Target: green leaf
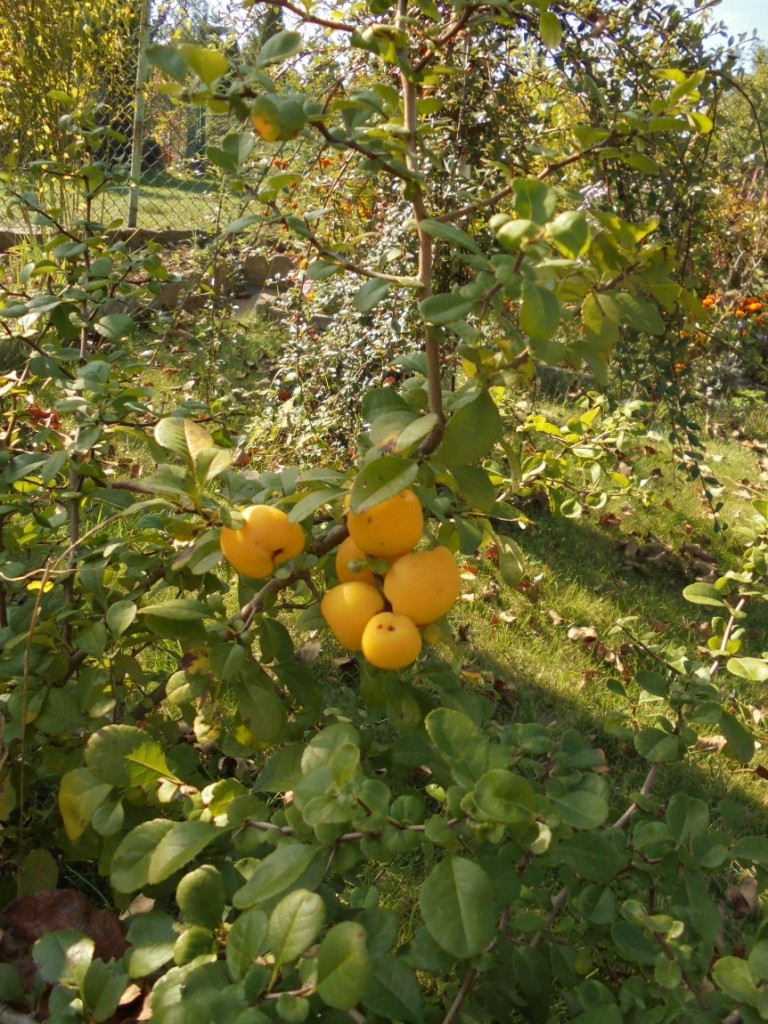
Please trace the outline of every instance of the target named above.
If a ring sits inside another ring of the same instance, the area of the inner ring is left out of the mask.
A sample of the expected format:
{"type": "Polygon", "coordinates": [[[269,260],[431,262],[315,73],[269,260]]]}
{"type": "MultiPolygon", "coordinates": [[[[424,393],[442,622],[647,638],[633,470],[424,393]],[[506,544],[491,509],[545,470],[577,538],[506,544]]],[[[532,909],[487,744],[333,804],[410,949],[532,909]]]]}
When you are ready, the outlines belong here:
{"type": "Polygon", "coordinates": [[[449,467],[462,466],[478,461],[489,453],[495,443],[503,434],[503,424],[498,408],[487,391],[479,390],[476,397],[453,413],[446,424],[442,440],[438,450],[438,456],[443,463],[449,467]]]}
{"type": "Polygon", "coordinates": [[[409,488],[418,475],[418,464],[393,455],[383,455],[364,466],[356,478],[351,493],[350,503],[353,511],[357,513],[363,512],[409,488]]]}
{"type": "Polygon", "coordinates": [[[257,957],[264,951],[267,932],[268,920],[265,912],[253,908],[240,915],[230,929],[227,936],[226,961],[229,974],[235,982],[245,977],[257,957]]]}
{"type": "Polygon", "coordinates": [[[241,738],[241,742],[250,747],[257,745],[270,746],[280,741],[285,733],[287,718],[287,710],[284,702],[276,692],[272,681],[262,673],[258,675],[250,675],[247,682],[237,692],[237,721],[246,727],[248,735],[241,738]]]}
{"type": "Polygon", "coordinates": [[[78,989],[93,958],[95,947],[95,943],[93,939],[73,930],[66,929],[49,932],[37,940],[32,947],[32,955],[35,963],[44,980],[50,984],[57,984],[67,988],[78,989]]]}
{"type": "Polygon", "coordinates": [[[213,930],[220,926],[225,907],[226,894],[222,875],[212,864],[205,864],[186,874],[179,882],[176,891],[176,900],[182,919],[185,923],[194,924],[213,930]]]}
{"type": "Polygon", "coordinates": [[[548,227],[548,235],[562,254],[571,259],[576,259],[583,255],[589,248],[591,237],[591,229],[585,215],[576,211],[565,211],[556,217],[548,227]]]}
{"type": "Polygon", "coordinates": [[[134,979],[144,977],[157,971],[172,959],[174,945],[178,936],[174,926],[174,921],[168,914],[151,909],[148,913],[138,914],[131,920],[126,937],[130,947],[124,957],[125,968],[129,976],[134,979]]]}
{"type": "Polygon", "coordinates": [[[669,734],[658,728],[644,728],[634,735],[634,745],[639,754],[651,763],[674,763],[681,760],[684,754],[684,750],[679,737],[669,734]]]}
{"type": "Polygon", "coordinates": [[[457,248],[465,249],[478,255],[483,255],[482,250],[468,234],[451,224],[424,218],[419,224],[420,229],[431,237],[447,241],[457,248]]]}
{"type": "Polygon", "coordinates": [[[148,60],[166,74],[180,82],[185,82],[187,74],[187,62],[176,47],[165,45],[149,45],[146,50],[148,60]]]}
{"type": "Polygon", "coordinates": [[[719,591],[712,585],[708,583],[698,582],[685,587],[682,593],[684,598],[688,601],[695,604],[723,608],[730,608],[719,591]]]}
{"type": "Polygon", "coordinates": [[[94,959],[90,964],[80,987],[84,1005],[90,1012],[96,1024],[113,1019],[123,993],[129,984],[129,980],[124,972],[113,964],[108,964],[100,959],[94,959]]]}
{"type": "Polygon", "coordinates": [[[170,770],[160,745],[139,728],[126,725],[109,725],[94,733],[88,742],[85,752],[85,763],[101,781],[117,787],[141,786],[164,778],[180,783],[170,770]]]}
{"type": "Polygon", "coordinates": [[[451,473],[454,479],[455,485],[462,498],[471,506],[487,514],[495,505],[498,490],[491,480],[486,471],[479,467],[470,465],[451,466],[451,473]]]}
{"type": "Polygon", "coordinates": [[[520,309],[519,320],[521,329],[534,341],[544,342],[550,339],[559,328],[561,316],[561,308],[557,297],[548,289],[540,286],[525,278],[522,287],[522,301],[520,309]]]}
{"type": "Polygon", "coordinates": [[[508,824],[526,823],[533,820],[536,806],[536,797],[533,789],[525,779],[505,769],[491,769],[480,778],[475,787],[472,796],[475,806],[485,815],[492,819],[508,824]]]}
{"type": "Polygon", "coordinates": [[[425,726],[436,751],[446,762],[456,782],[467,789],[472,789],[489,767],[490,751],[487,741],[473,721],[462,712],[447,708],[438,708],[430,712],[425,719],[425,726]]]}
{"type": "Polygon", "coordinates": [[[216,447],[209,432],[201,425],[189,419],[181,417],[166,417],[158,422],[154,429],[154,437],[158,444],[191,462],[199,451],[216,447]]]}
{"type": "Polygon", "coordinates": [[[712,975],[715,984],[732,999],[739,1003],[746,1003],[755,1006],[760,996],[746,961],[738,957],[729,956],[720,958],[714,965],[712,975]]]}
{"type": "Polygon", "coordinates": [[[192,622],[211,617],[211,612],[208,606],[199,600],[181,598],[142,607],[138,609],[138,613],[166,621],[175,622],[192,622]]]}
{"type": "Polygon", "coordinates": [[[725,710],[721,712],[719,723],[721,730],[727,741],[727,745],[724,749],[725,753],[730,755],[743,764],[749,763],[755,752],[755,737],[745,726],[742,722],[729,712],[725,710]]]}
{"type": "Polygon", "coordinates": [[[245,649],[239,644],[235,642],[228,642],[215,645],[209,652],[209,666],[212,673],[223,682],[238,676],[248,661],[248,655],[245,649]]]}
{"type": "Polygon", "coordinates": [[[557,199],[554,189],[535,178],[517,178],[512,183],[515,196],[515,209],[519,218],[532,221],[540,225],[544,225],[552,219],[555,211],[557,199]]]}
{"type": "Polygon", "coordinates": [[[451,955],[463,959],[480,954],[492,941],[496,928],[496,905],[492,880],[479,865],[464,858],[448,856],[432,870],[422,886],[420,897],[420,910],[426,926],[434,940],[451,955]]]}
{"type": "Polygon", "coordinates": [[[496,544],[499,554],[499,568],[505,582],[511,587],[516,587],[525,574],[524,556],[519,545],[508,537],[498,534],[494,534],[496,544]]]}
{"type": "Polygon", "coordinates": [[[552,804],[555,811],[565,822],[575,828],[593,830],[597,828],[605,822],[608,816],[609,808],[607,800],[600,794],[586,790],[575,790],[566,792],[558,796],[551,796],[552,804]]]}
{"type": "Polygon", "coordinates": [[[768,680],[768,661],[762,658],[744,657],[739,658],[731,658],[727,661],[726,666],[727,671],[736,676],[755,682],[762,682],[768,680]]]}
{"type": "MultiPolygon", "coordinates": [[[[258,214],[249,214],[238,218],[226,224],[223,230],[222,234],[237,234],[245,230],[254,224],[263,220],[262,216],[258,214]]],[[[223,151],[217,151],[220,154],[218,159],[214,159],[214,156],[217,152],[216,147],[208,147],[208,154],[210,159],[219,166],[225,165],[223,169],[233,169],[227,166],[230,162],[223,153],[223,151]],[[222,155],[224,158],[222,162],[222,155]]]]}
{"type": "Polygon", "coordinates": [[[291,963],[311,945],[325,924],[325,905],[321,897],[314,893],[304,889],[297,889],[290,893],[279,902],[270,915],[268,930],[268,945],[275,959],[275,967],[291,963]]]}
{"type": "Polygon", "coordinates": [[[562,39],[563,29],[560,20],[556,14],[549,10],[545,10],[540,13],[539,21],[540,33],[542,42],[546,48],[551,50],[559,47],[562,39]]]}
{"type": "Polygon", "coordinates": [[[660,947],[637,926],[627,921],[616,921],[611,928],[611,936],[618,951],[628,960],[642,964],[654,964],[657,954],[661,951],[660,947]]]}
{"type": "Polygon", "coordinates": [[[693,839],[706,833],[710,824],[710,818],[708,806],[704,801],[684,794],[678,793],[673,795],[668,804],[665,817],[668,824],[679,845],[687,845],[693,839]]]}
{"type": "Polygon", "coordinates": [[[768,838],[758,835],[744,837],[738,841],[732,851],[732,860],[737,861],[748,861],[758,865],[764,869],[768,869],[768,838]]]}
{"type": "Polygon", "coordinates": [[[467,299],[457,292],[432,295],[420,302],[419,309],[422,317],[427,323],[438,324],[446,324],[463,319],[474,307],[475,299],[467,299]]]}
{"type": "Polygon", "coordinates": [[[381,280],[377,278],[372,278],[364,283],[358,290],[353,297],[352,302],[353,307],[361,312],[368,312],[374,308],[385,296],[392,286],[391,282],[381,280]]]}
{"type": "Polygon", "coordinates": [[[290,510],[288,519],[292,522],[300,522],[312,514],[319,508],[339,499],[343,492],[338,488],[319,488],[305,493],[290,510]]]}
{"type": "Polygon", "coordinates": [[[97,333],[111,341],[117,341],[132,334],[136,328],[136,324],[130,316],[126,314],[115,313],[103,316],[95,322],[94,327],[97,333]]]}
{"type": "Polygon", "coordinates": [[[117,891],[125,893],[135,892],[148,884],[151,858],[157,845],[174,827],[174,822],[166,819],[155,819],[139,825],[124,837],[114,854],[111,865],[111,882],[117,891]]]}
{"type": "Polygon", "coordinates": [[[598,358],[608,358],[619,336],[620,312],[613,297],[605,293],[591,292],[584,300],[581,310],[581,320],[585,333],[585,342],[598,358]]]}
{"type": "Polygon", "coordinates": [[[158,842],[150,859],[148,871],[148,882],[152,885],[162,882],[190,861],[215,838],[221,834],[221,830],[209,822],[191,820],[176,823],[158,842]]]}
{"type": "Polygon", "coordinates": [[[224,76],[229,69],[229,62],[225,54],[219,51],[204,48],[191,44],[185,44],[178,48],[181,55],[190,69],[198,76],[205,85],[209,87],[220,78],[224,76]]]}
{"type": "Polygon", "coordinates": [[[311,864],[319,852],[318,848],[294,842],[282,845],[258,864],[245,885],[234,894],[233,905],[238,909],[247,909],[282,893],[301,877],[311,864]]]}
{"type": "Polygon", "coordinates": [[[303,44],[302,36],[297,31],[280,31],[268,39],[260,50],[256,62],[256,67],[262,67],[282,61],[296,53],[300,50],[303,44]]]}
{"type": "Polygon", "coordinates": [[[663,335],[666,327],[657,307],[654,303],[648,300],[639,298],[626,292],[622,292],[615,295],[614,300],[625,323],[631,328],[657,336],[663,335]]]}
{"type": "Polygon", "coordinates": [[[65,773],[61,781],[58,802],[65,829],[70,840],[75,841],[84,833],[98,807],[108,798],[112,791],[112,785],[102,782],[99,777],[87,768],[79,768],[65,773]]]}
{"type": "Polygon", "coordinates": [[[626,837],[619,829],[600,832],[593,831],[575,834],[557,848],[563,860],[579,877],[595,882],[608,883],[612,878],[626,867],[630,859],[627,849],[626,837]]]}
{"type": "Polygon", "coordinates": [[[373,976],[373,964],[367,948],[365,928],[352,921],[345,921],[333,927],[324,938],[319,950],[317,969],[317,992],[326,1004],[341,1011],[350,1010],[365,997],[373,976]]]}
{"type": "Polygon", "coordinates": [[[137,613],[137,607],[133,601],[125,599],[115,602],[108,607],[105,618],[107,625],[112,633],[116,636],[120,636],[131,625],[135,618],[137,613]]]}
{"type": "Polygon", "coordinates": [[[423,1020],[422,996],[420,987],[414,971],[405,964],[402,960],[387,954],[379,955],[374,957],[374,976],[363,1001],[366,1008],[378,1016],[388,1021],[398,1021],[407,1024],[415,1024],[423,1020]]]}

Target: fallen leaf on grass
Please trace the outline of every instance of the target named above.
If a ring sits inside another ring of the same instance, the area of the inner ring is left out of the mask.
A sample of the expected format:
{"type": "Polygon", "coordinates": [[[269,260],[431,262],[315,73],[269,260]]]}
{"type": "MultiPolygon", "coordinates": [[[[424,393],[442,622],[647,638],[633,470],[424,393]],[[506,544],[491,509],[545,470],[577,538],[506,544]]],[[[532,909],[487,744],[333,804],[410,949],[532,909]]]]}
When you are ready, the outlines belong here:
{"type": "Polygon", "coordinates": [[[572,627],[568,629],[567,634],[568,639],[582,642],[586,644],[595,643],[598,639],[596,628],[589,626],[583,627],[572,627]]]}
{"type": "Polygon", "coordinates": [[[294,658],[297,661],[305,664],[309,664],[318,658],[321,652],[323,646],[318,642],[308,642],[295,651],[294,658]]]}
{"type": "Polygon", "coordinates": [[[612,512],[609,512],[600,517],[598,521],[599,525],[605,528],[611,529],[612,528],[616,528],[620,526],[621,520],[619,516],[612,512]]]}

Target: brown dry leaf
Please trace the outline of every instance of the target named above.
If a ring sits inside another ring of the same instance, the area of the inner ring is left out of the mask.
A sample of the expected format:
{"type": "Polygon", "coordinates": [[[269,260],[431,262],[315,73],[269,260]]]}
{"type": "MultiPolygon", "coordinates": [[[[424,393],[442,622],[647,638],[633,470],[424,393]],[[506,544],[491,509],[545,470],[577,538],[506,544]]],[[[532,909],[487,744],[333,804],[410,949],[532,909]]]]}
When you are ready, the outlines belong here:
{"type": "Polygon", "coordinates": [[[532,581],[528,580],[523,580],[518,583],[515,588],[517,591],[527,597],[531,602],[536,603],[539,599],[539,589],[538,582],[540,578],[539,577],[532,581]]]}
{"type": "Polygon", "coordinates": [[[616,528],[620,526],[621,520],[619,516],[612,512],[608,512],[601,516],[598,521],[599,525],[605,528],[616,528]]]}
{"type": "Polygon", "coordinates": [[[709,736],[701,736],[696,740],[695,747],[697,750],[718,752],[726,746],[727,741],[723,735],[711,735],[709,736]]]}
{"type": "Polygon", "coordinates": [[[473,593],[464,593],[460,595],[460,600],[469,603],[473,602],[477,599],[477,595],[473,593]]]}
{"type": "Polygon", "coordinates": [[[458,643],[468,643],[470,630],[469,624],[463,624],[459,626],[457,631],[458,635],[458,643]]]}
{"type": "Polygon", "coordinates": [[[759,764],[758,766],[753,769],[753,774],[764,780],[768,780],[768,768],[759,764]]]}
{"type": "Polygon", "coordinates": [[[488,603],[494,600],[498,597],[500,588],[498,584],[494,581],[491,581],[481,592],[479,596],[481,601],[488,603]]]}
{"type": "Polygon", "coordinates": [[[738,918],[743,918],[751,915],[758,908],[758,882],[752,875],[745,875],[737,884],[728,886],[726,890],[726,898],[732,909],[734,916],[738,918]]]}
{"type": "Polygon", "coordinates": [[[590,625],[585,627],[572,627],[568,629],[567,636],[569,639],[582,642],[586,644],[590,644],[595,643],[598,639],[598,635],[596,629],[590,625]]]}
{"type": "Polygon", "coordinates": [[[11,902],[5,909],[2,916],[3,932],[0,941],[0,963],[10,963],[17,967],[25,990],[31,984],[36,970],[31,950],[37,940],[51,931],[73,930],[91,938],[95,944],[94,955],[101,960],[119,959],[128,948],[123,926],[114,913],[106,909],[96,909],[82,893],[73,890],[53,889],[22,896],[11,902]]]}
{"type": "Polygon", "coordinates": [[[498,547],[494,542],[485,549],[484,557],[490,561],[497,567],[499,564],[499,551],[498,547]]]}
{"type": "Polygon", "coordinates": [[[514,623],[517,619],[517,615],[512,612],[508,610],[504,610],[499,613],[499,618],[504,622],[508,624],[514,623]]]}
{"type": "Polygon", "coordinates": [[[313,641],[304,644],[295,651],[294,658],[295,660],[304,664],[309,664],[318,658],[322,650],[321,642],[313,641]]]}
{"type": "Polygon", "coordinates": [[[562,625],[565,620],[562,616],[553,609],[549,609],[546,614],[552,622],[554,626],[558,626],[562,625]]]}
{"type": "Polygon", "coordinates": [[[603,758],[603,764],[594,769],[593,770],[595,774],[607,774],[611,773],[611,769],[607,762],[606,762],[604,749],[599,748],[595,748],[595,752],[603,758]]]}

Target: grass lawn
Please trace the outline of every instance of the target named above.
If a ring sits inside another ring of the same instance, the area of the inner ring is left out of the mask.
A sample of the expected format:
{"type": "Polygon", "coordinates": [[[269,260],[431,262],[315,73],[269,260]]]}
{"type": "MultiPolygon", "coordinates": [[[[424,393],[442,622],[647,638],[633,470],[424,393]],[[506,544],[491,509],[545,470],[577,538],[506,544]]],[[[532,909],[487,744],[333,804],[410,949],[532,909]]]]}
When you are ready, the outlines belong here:
{"type": "MultiPolygon", "coordinates": [[[[207,178],[178,178],[168,174],[145,176],[139,188],[138,227],[151,229],[194,228],[214,232],[242,214],[246,200],[221,189],[219,181],[207,178]]],[[[93,215],[99,222],[107,224],[116,220],[127,222],[129,203],[129,190],[127,186],[116,186],[101,194],[94,202],[93,215]]],[[[14,228],[23,226],[22,220],[11,210],[6,209],[6,198],[0,186],[0,227],[14,228]]],[[[69,211],[73,218],[77,216],[77,206],[73,205],[69,211]]],[[[79,198],[73,193],[67,201],[76,204],[79,198]]]]}

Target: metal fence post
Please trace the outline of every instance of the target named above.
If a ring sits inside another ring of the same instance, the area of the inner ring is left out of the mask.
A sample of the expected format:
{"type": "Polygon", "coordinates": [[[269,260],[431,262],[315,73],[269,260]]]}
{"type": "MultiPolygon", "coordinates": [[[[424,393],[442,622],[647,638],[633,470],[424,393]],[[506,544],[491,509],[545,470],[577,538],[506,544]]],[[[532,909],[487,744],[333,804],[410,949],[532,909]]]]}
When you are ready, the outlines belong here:
{"type": "Polygon", "coordinates": [[[147,49],[150,39],[151,13],[151,0],[142,0],[141,22],[139,36],[134,104],[134,112],[131,151],[131,161],[130,172],[132,183],[129,195],[129,201],[127,225],[133,229],[137,226],[139,191],[142,168],[142,154],[145,130],[145,118],[146,110],[145,87],[148,75],[148,66],[147,49]]]}

